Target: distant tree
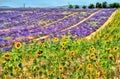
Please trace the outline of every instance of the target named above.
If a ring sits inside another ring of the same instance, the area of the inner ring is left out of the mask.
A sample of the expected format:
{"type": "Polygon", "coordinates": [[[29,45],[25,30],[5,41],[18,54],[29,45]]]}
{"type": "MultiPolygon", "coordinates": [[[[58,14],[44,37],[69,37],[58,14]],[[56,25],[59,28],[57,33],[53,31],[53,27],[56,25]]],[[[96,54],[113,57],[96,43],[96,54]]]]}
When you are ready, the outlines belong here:
{"type": "Polygon", "coordinates": [[[103,2],[102,4],[102,8],[107,8],[108,6],[107,7],[107,2],[103,2]]]}
{"type": "Polygon", "coordinates": [[[109,8],[120,8],[120,3],[116,3],[118,2],[110,4],[109,3],[109,8]]]}
{"type": "Polygon", "coordinates": [[[86,6],[84,5],[81,7],[84,9],[86,9],[86,6]]]}
{"type": "Polygon", "coordinates": [[[109,4],[108,8],[113,8],[113,4],[109,4]]]}
{"type": "Polygon", "coordinates": [[[91,4],[87,7],[90,8],[94,8],[94,4],[91,4]]]}
{"type": "Polygon", "coordinates": [[[102,4],[98,2],[97,2],[95,7],[98,8],[102,8],[102,4]]]}
{"type": "Polygon", "coordinates": [[[72,7],[74,6],[70,4],[68,7],[70,9],[74,8],[72,7]]]}
{"type": "Polygon", "coordinates": [[[113,8],[119,8],[120,3],[119,5],[119,3],[113,3],[113,8]]]}
{"type": "Polygon", "coordinates": [[[79,5],[75,5],[75,9],[80,8],[79,5]]]}

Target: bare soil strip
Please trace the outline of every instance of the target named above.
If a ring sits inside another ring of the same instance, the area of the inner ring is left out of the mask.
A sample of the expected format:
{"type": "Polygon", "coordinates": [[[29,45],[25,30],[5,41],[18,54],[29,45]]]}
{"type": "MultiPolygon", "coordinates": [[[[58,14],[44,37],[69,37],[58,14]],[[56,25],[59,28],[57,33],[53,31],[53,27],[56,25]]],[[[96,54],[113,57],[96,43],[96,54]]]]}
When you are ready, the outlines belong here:
{"type": "Polygon", "coordinates": [[[115,10],[108,19],[101,27],[94,32],[87,36],[85,38],[89,40],[98,32],[104,28],[111,22],[113,21],[111,20],[113,20],[115,15],[118,10],[115,10]]]}

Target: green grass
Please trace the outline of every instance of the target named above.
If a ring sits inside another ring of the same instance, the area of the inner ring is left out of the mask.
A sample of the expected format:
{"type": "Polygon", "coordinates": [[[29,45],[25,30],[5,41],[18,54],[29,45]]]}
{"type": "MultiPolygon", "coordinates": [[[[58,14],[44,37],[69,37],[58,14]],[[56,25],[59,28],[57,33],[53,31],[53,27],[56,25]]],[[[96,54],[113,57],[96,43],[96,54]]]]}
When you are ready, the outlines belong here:
{"type": "Polygon", "coordinates": [[[25,79],[23,78],[40,79],[57,79],[55,78],[64,79],[96,79],[100,77],[104,79],[116,78],[120,78],[120,77],[118,73],[120,73],[118,68],[119,64],[117,61],[120,61],[120,13],[120,9],[119,9],[111,23],[110,23],[102,30],[97,33],[93,38],[89,40],[84,38],[80,39],[72,40],[67,36],[63,37],[63,39],[57,39],[59,38],[51,39],[47,39],[41,44],[37,42],[39,41],[34,41],[33,43],[28,45],[29,44],[22,43],[22,48],[18,49],[14,47],[12,51],[4,52],[0,55],[0,78],[7,79],[16,79],[20,78],[25,79]],[[11,57],[6,58],[5,56],[7,54],[11,57]]]}

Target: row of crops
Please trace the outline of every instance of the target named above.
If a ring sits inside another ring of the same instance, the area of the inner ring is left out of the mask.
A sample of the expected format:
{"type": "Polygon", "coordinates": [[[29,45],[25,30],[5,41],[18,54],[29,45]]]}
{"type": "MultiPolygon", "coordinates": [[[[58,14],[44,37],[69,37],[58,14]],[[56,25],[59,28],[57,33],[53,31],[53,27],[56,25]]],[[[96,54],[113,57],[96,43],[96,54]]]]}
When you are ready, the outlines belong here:
{"type": "Polygon", "coordinates": [[[14,10],[1,10],[0,15],[1,13],[0,24],[0,43],[1,51],[7,51],[12,49],[14,44],[14,42],[18,41],[21,42],[30,42],[30,40],[34,40],[37,39],[37,40],[41,39],[46,36],[48,37],[52,37],[52,38],[57,36],[57,37],[61,38],[62,35],[64,35],[68,34],[69,31],[72,39],[76,38],[80,38],[86,36],[95,31],[102,25],[104,24],[104,23],[109,17],[116,9],[87,9],[83,10],[79,9],[78,10],[60,9],[46,9],[24,10],[25,9],[16,10],[12,9],[14,10]]]}
{"type": "MultiPolygon", "coordinates": [[[[61,30],[62,27],[59,28],[60,31],[51,32],[47,32],[49,33],[44,35],[49,35],[43,40],[35,40],[39,38],[35,35],[40,32],[39,31],[33,36],[36,37],[35,39],[28,40],[28,44],[27,41],[22,43],[22,41],[17,40],[13,43],[12,50],[10,51],[2,51],[0,55],[0,78],[5,79],[57,79],[100,79],[98,78],[105,79],[115,79],[120,78],[120,26],[120,20],[119,22],[120,16],[120,9],[114,10],[116,9],[105,9],[95,10],[94,13],[92,9],[91,8],[90,12],[93,12],[88,17],[86,15],[86,19],[82,22],[79,22],[71,26],[67,26],[61,30]],[[90,35],[85,32],[92,31],[88,33],[91,33],[97,30],[100,26],[106,22],[108,18],[112,21],[103,29],[97,32],[96,33],[95,35],[90,38],[92,39],[88,39],[84,36],[90,35]],[[114,16],[110,17],[110,16],[115,10],[114,16]],[[87,29],[83,31],[82,32],[83,29],[87,29]]],[[[7,37],[7,32],[6,34],[5,32],[6,36],[1,35],[1,39],[7,37]]],[[[79,14],[80,13],[73,12],[74,16],[79,14]]],[[[18,29],[17,32],[13,33],[14,34],[20,33],[18,29]]],[[[35,28],[43,28],[41,27],[43,26],[39,27],[39,26],[35,28]]],[[[7,30],[2,29],[5,31],[9,31],[9,29],[7,30]]],[[[24,38],[25,37],[21,35],[19,36],[24,38]]],[[[55,27],[54,25],[54,29],[50,29],[53,30],[58,26],[55,27]]],[[[3,43],[1,44],[7,43],[7,41],[3,43]]],[[[1,33],[4,33],[2,31],[1,29],[1,33]]],[[[60,22],[58,21],[57,25],[60,22]]],[[[18,28],[19,26],[18,27],[14,27],[14,28],[18,28]]],[[[47,26],[50,27],[50,25],[47,26]]],[[[18,35],[17,38],[19,38],[18,35]]],[[[21,31],[24,32],[26,31],[21,31]]]]}

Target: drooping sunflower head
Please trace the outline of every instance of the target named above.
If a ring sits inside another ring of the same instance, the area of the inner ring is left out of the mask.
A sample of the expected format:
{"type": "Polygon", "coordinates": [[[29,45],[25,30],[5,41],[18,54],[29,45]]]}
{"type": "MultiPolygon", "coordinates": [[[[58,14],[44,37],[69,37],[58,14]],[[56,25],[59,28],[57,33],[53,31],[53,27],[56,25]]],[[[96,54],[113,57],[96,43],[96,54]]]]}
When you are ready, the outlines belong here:
{"type": "Polygon", "coordinates": [[[16,49],[20,49],[22,46],[21,42],[15,42],[15,47],[16,49]]]}

